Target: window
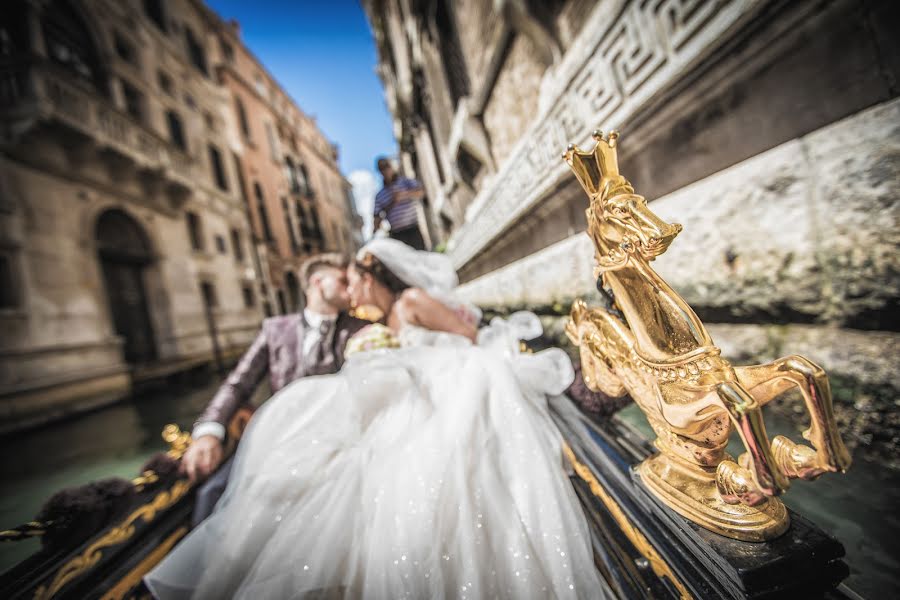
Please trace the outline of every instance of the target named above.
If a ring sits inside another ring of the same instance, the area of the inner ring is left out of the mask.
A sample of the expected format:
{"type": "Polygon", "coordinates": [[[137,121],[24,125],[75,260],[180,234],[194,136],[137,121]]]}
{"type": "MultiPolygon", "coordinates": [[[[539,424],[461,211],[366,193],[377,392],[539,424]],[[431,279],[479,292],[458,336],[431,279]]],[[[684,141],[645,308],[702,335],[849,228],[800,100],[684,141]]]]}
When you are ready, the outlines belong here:
{"type": "Polygon", "coordinates": [[[233,64],[235,56],[233,47],[229,43],[222,40],[221,43],[221,48],[224,61],[229,64],[233,64]]]}
{"type": "Polygon", "coordinates": [[[200,41],[194,36],[193,31],[189,28],[185,26],[185,35],[189,58],[192,64],[204,75],[208,76],[207,63],[204,49],[200,41]]]}
{"type": "Polygon", "coordinates": [[[305,208],[306,218],[302,228],[305,240],[317,242],[317,244],[322,242],[323,236],[317,211],[315,207],[309,204],[307,204],[305,208]]]}
{"type": "Polygon", "coordinates": [[[289,183],[290,192],[296,194],[302,192],[297,170],[291,158],[286,156],[285,163],[285,173],[289,183]]]}
{"type": "Polygon", "coordinates": [[[290,215],[287,199],[282,196],[281,201],[285,222],[287,228],[292,249],[295,254],[299,253],[300,247],[290,215]]]}
{"type": "Polygon", "coordinates": [[[257,208],[263,231],[264,239],[267,241],[274,241],[269,221],[262,190],[258,182],[254,182],[254,191],[257,202],[257,208]]]}
{"type": "Polygon", "coordinates": [[[204,302],[207,308],[212,309],[218,306],[218,300],[214,284],[213,283],[204,281],[205,282],[201,282],[201,289],[204,302]]]}
{"type": "Polygon", "coordinates": [[[13,18],[9,15],[5,13],[0,19],[0,57],[9,58],[17,56],[28,47],[28,42],[27,25],[24,20],[18,17],[13,18]]]}
{"type": "Polygon", "coordinates": [[[460,147],[459,154],[457,161],[461,178],[471,189],[476,189],[476,180],[482,169],[482,164],[471,153],[467,151],[465,147],[460,147]]]}
{"type": "Polygon", "coordinates": [[[217,234],[215,237],[216,245],[217,249],[220,254],[226,254],[227,252],[226,242],[225,238],[221,235],[217,234]]]}
{"type": "Polygon", "coordinates": [[[452,98],[454,111],[461,98],[469,94],[469,82],[467,70],[454,20],[448,5],[448,0],[438,0],[435,12],[435,20],[441,48],[442,61],[447,79],[449,90],[452,98]]]}
{"type": "Polygon", "coordinates": [[[137,121],[143,122],[144,116],[144,100],[142,94],[128,83],[122,80],[122,88],[126,112],[137,121]]]}
{"type": "Polygon", "coordinates": [[[174,96],[174,86],[171,78],[165,73],[161,71],[158,71],[158,83],[161,90],[170,96],[174,96]]]}
{"type": "Polygon", "coordinates": [[[43,8],[42,28],[48,56],[54,62],[64,67],[71,73],[83,80],[89,82],[98,88],[102,88],[101,81],[98,54],[90,34],[83,21],[67,1],[58,0],[49,4],[43,8]]]}
{"type": "Polygon", "coordinates": [[[315,229],[318,236],[322,237],[320,221],[317,208],[314,206],[310,205],[310,211],[311,217],[313,224],[314,229],[315,229]]]}
{"type": "Polygon", "coordinates": [[[209,152],[210,163],[216,185],[221,191],[228,191],[228,184],[221,159],[221,155],[216,147],[210,144],[208,148],[209,152]]]}
{"type": "Polygon", "coordinates": [[[203,115],[205,124],[208,130],[214,132],[216,128],[215,125],[215,119],[211,113],[204,111],[203,115]]]}
{"type": "Polygon", "coordinates": [[[184,96],[184,101],[188,108],[192,110],[197,110],[197,105],[192,95],[186,93],[184,96]]]}
{"type": "Polygon", "coordinates": [[[170,141],[183,151],[187,151],[187,146],[183,131],[181,119],[174,111],[167,111],[166,115],[169,131],[170,141]]]}
{"type": "Polygon", "coordinates": [[[447,214],[442,212],[440,215],[440,220],[444,231],[448,234],[452,233],[454,230],[454,222],[447,214]]]}
{"type": "Polygon", "coordinates": [[[231,235],[232,247],[235,259],[238,262],[243,262],[244,258],[243,254],[243,250],[240,233],[235,229],[231,229],[231,235]]]}
{"type": "Polygon", "coordinates": [[[314,197],[314,192],[310,183],[308,172],[305,165],[301,164],[299,168],[300,170],[300,174],[301,184],[303,185],[306,196],[310,198],[314,197]]]}
{"type": "Polygon", "coordinates": [[[261,74],[257,74],[255,77],[255,87],[257,92],[260,96],[265,97],[266,95],[266,87],[263,78],[261,74]]]}
{"type": "Polygon", "coordinates": [[[0,251],[0,309],[11,309],[18,308],[20,304],[17,281],[14,273],[13,262],[13,257],[10,253],[0,251]]]}
{"type": "MultiPolygon", "coordinates": [[[[237,179],[237,189],[244,204],[249,219],[252,208],[244,175],[243,167],[239,156],[234,152],[231,153],[232,159],[233,171],[236,175],[237,179]]],[[[257,237],[253,228],[251,226],[250,235],[252,241],[256,241],[257,237]]]]}
{"type": "Polygon", "coordinates": [[[161,31],[165,32],[167,31],[165,15],[163,4],[163,0],[143,0],[144,11],[147,16],[161,31]]]}
{"type": "Polygon", "coordinates": [[[246,283],[241,286],[242,290],[243,299],[245,308],[251,308],[255,306],[255,295],[253,289],[251,285],[246,283]]]}
{"type": "Polygon", "coordinates": [[[186,212],[188,230],[191,247],[194,251],[202,251],[204,248],[202,233],[202,228],[199,216],[192,212],[186,212]]]}
{"type": "Polygon", "coordinates": [[[114,36],[114,45],[116,53],[122,60],[134,66],[137,66],[137,56],[133,45],[124,39],[120,34],[116,33],[114,36]]]}
{"type": "Polygon", "coordinates": [[[278,161],[279,159],[279,154],[277,142],[272,124],[270,122],[266,122],[265,125],[266,132],[270,149],[270,155],[273,160],[278,161]]]}
{"type": "Polygon", "coordinates": [[[245,108],[240,98],[236,98],[236,106],[240,128],[245,139],[250,140],[251,138],[251,134],[245,108]]]}

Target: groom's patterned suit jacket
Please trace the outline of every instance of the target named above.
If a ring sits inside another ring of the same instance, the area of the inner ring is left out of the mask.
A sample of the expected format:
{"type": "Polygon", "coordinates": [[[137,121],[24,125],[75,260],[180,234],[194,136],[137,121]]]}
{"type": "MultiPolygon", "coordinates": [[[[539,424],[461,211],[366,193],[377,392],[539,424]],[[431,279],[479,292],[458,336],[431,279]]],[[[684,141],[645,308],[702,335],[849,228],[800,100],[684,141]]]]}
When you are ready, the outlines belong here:
{"type": "Polygon", "coordinates": [[[248,403],[260,382],[268,374],[272,394],[300,377],[337,372],[342,365],[344,352],[348,339],[359,330],[370,323],[340,312],[335,323],[332,341],[318,365],[312,357],[303,358],[303,339],[307,326],[301,313],[264,319],[260,333],[207,406],[196,423],[216,422],[226,427],[241,405],[248,403]]]}

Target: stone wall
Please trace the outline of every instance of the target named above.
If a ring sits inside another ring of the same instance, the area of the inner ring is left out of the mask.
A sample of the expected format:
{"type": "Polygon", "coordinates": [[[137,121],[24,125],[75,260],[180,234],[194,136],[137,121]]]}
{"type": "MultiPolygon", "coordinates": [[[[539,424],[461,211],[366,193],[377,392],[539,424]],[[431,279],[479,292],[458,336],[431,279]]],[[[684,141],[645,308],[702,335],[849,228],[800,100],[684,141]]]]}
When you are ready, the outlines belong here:
{"type": "MultiPolygon", "coordinates": [[[[578,211],[553,197],[573,180],[559,156],[569,142],[587,144],[591,130],[618,128],[623,134],[619,158],[623,170],[648,199],[656,199],[791,140],[897,96],[900,77],[900,49],[891,42],[884,24],[897,16],[900,5],[884,2],[865,4],[838,0],[827,3],[700,3],[702,10],[686,13],[673,31],[654,37],[645,33],[658,30],[660,15],[641,3],[624,3],[617,21],[598,7],[565,58],[543,77],[538,112],[517,139],[513,152],[498,159],[498,174],[478,192],[465,221],[447,244],[464,281],[487,273],[566,237],[568,228],[578,227],[578,211]],[[549,202],[557,203],[557,213],[536,220],[532,213],[549,202]],[[625,39],[632,40],[635,65],[629,64],[620,51],[625,39]],[[531,234],[534,227],[546,229],[539,239],[531,234]],[[498,246],[511,247],[512,251],[497,252],[498,246]]],[[[569,196],[580,206],[580,193],[569,196]]]]}
{"type": "MultiPolygon", "coordinates": [[[[900,351],[900,327],[897,306],[900,295],[900,121],[900,100],[893,100],[793,140],[651,202],[650,208],[664,220],[682,223],[685,229],[653,266],[696,310],[725,356],[741,363],[765,362],[786,354],[801,354],[822,365],[841,388],[842,413],[847,424],[867,407],[880,421],[859,426],[858,444],[875,435],[895,445],[900,423],[888,424],[900,382],[895,363],[900,351]]],[[[564,315],[576,297],[598,302],[592,274],[593,245],[582,232],[463,285],[464,297],[490,310],[503,312],[527,308],[549,315],[564,315]]],[[[560,317],[553,325],[553,338],[565,344],[560,317]]]]}
{"type": "MultiPolygon", "coordinates": [[[[651,207],[662,219],[681,223],[686,227],[665,255],[654,263],[657,270],[689,301],[701,317],[711,322],[826,323],[834,326],[899,331],[896,308],[900,289],[900,174],[900,101],[896,99],[792,141],[651,202],[651,207]]],[[[591,242],[582,233],[463,285],[469,299],[487,306],[548,306],[569,304],[574,297],[591,293],[591,242]]]]}
{"type": "Polygon", "coordinates": [[[484,110],[484,124],[491,141],[491,149],[495,160],[499,163],[503,162],[518,141],[522,131],[526,129],[537,109],[539,90],[545,67],[539,61],[532,41],[524,35],[517,35],[512,42],[501,71],[494,86],[490,99],[484,110]]]}
{"type": "MultiPolygon", "coordinates": [[[[842,383],[844,407],[855,407],[853,396],[881,389],[877,415],[892,407],[898,384],[892,363],[897,347],[900,282],[898,211],[900,156],[900,50],[895,23],[900,22],[900,4],[891,0],[792,2],[781,0],[702,0],[654,2],[631,0],[569,0],[551,3],[497,3],[487,14],[472,10],[464,2],[455,13],[473,85],[472,96],[455,107],[446,105],[440,52],[424,37],[408,35],[379,56],[390,107],[403,105],[387,51],[425,54],[422,71],[430,97],[435,151],[409,157],[428,189],[440,189],[453,217],[446,225],[446,251],[458,270],[467,298],[491,310],[533,309],[548,316],[565,314],[576,296],[595,297],[591,243],[584,235],[587,199],[560,156],[570,142],[588,146],[593,129],[620,130],[619,168],[661,217],[683,223],[685,231],[657,264],[659,272],[690,302],[730,358],[753,363],[796,351],[810,355],[842,383]],[[473,148],[488,137],[482,156],[491,156],[475,183],[459,180],[459,137],[440,135],[449,115],[473,148]],[[440,170],[424,164],[436,156],[445,180],[428,182],[440,170]]],[[[412,115],[395,112],[395,125],[402,136],[413,136],[429,111],[412,115]]],[[[433,15],[421,10],[408,24],[429,32],[433,15]]],[[[365,2],[370,14],[384,12],[382,4],[365,2]]],[[[416,103],[412,97],[405,105],[415,113],[416,103]]]]}
{"type": "Polygon", "coordinates": [[[454,13],[461,50],[466,62],[469,72],[473,74],[472,80],[478,79],[480,69],[485,68],[486,48],[485,40],[489,39],[491,30],[499,19],[493,4],[482,0],[457,0],[452,3],[448,3],[454,13]]]}
{"type": "Polygon", "coordinates": [[[7,160],[0,160],[6,192],[14,204],[11,213],[0,220],[0,246],[14,248],[13,259],[21,308],[0,310],[3,333],[0,344],[0,432],[38,423],[121,399],[131,391],[133,368],[123,360],[123,339],[115,330],[94,236],[98,215],[108,210],[123,210],[147,235],[155,260],[143,270],[143,282],[158,364],[210,362],[213,354],[198,283],[209,280],[216,286],[218,305],[215,312],[221,349],[243,349],[252,342],[259,319],[258,309],[245,307],[240,286],[250,265],[247,253],[243,264],[236,262],[232,254],[215,252],[215,235],[228,239],[235,220],[243,218],[239,209],[223,216],[206,207],[196,209],[202,215],[206,252],[191,252],[184,216],[159,212],[113,190],[76,181],[7,160]]]}
{"type": "Polygon", "coordinates": [[[214,75],[223,48],[214,37],[219,22],[199,3],[168,3],[163,25],[151,21],[139,5],[93,0],[71,4],[76,17],[52,24],[59,15],[54,6],[25,3],[9,13],[9,31],[31,31],[29,38],[11,46],[4,64],[9,73],[21,73],[23,84],[9,86],[0,110],[0,248],[3,258],[0,319],[0,432],[34,425],[119,400],[146,381],[223,359],[248,347],[258,329],[261,313],[253,294],[243,294],[257,278],[250,250],[251,240],[234,161],[233,99],[214,75]],[[64,28],[74,54],[97,55],[95,85],[48,50],[51,33],[64,28]],[[184,47],[187,31],[198,43],[193,62],[184,47]],[[178,23],[178,43],[169,35],[178,23]]]}

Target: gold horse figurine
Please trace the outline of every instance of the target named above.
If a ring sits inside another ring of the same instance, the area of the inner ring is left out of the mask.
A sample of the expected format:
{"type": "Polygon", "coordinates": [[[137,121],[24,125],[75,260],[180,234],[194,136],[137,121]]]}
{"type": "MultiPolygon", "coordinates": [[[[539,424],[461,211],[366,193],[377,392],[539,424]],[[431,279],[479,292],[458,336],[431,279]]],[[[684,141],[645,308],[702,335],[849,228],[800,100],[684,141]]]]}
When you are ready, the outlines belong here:
{"type": "Polygon", "coordinates": [[[596,133],[594,150],[585,152],[571,145],[564,157],[590,197],[588,232],[595,246],[596,274],[601,291],[610,290],[608,307],[589,309],[582,300],[575,301],[566,330],[571,341],[579,346],[585,383],[589,388],[617,397],[629,393],[647,417],[657,436],[655,443],[660,452],[637,467],[642,481],[664,504],[699,525],[726,536],[747,541],[764,541],[782,534],[789,525],[788,512],[776,497],[788,488],[790,478],[814,479],[824,472],[846,471],[851,460],[836,427],[828,378],[820,367],[801,356],[789,356],[764,365],[733,367],[721,354],[692,308],[650,267],[650,262],[665,251],[683,227],[662,221],[619,173],[616,150],[618,133],[596,133]],[[791,387],[799,388],[811,417],[811,427],[802,434],[815,449],[780,436],[768,440],[760,408],[791,387]],[[737,430],[746,450],[736,461],[724,451],[732,430],[737,430]]]}

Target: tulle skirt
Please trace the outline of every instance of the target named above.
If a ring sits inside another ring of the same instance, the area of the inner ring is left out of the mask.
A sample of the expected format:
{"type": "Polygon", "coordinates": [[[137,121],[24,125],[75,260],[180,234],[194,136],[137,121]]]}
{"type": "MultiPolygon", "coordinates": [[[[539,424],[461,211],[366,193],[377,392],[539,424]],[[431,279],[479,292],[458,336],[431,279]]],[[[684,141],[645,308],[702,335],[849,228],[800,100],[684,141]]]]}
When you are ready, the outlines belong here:
{"type": "Polygon", "coordinates": [[[571,380],[571,366],[561,350],[523,355],[499,343],[451,344],[382,350],[354,355],[339,374],[301,379],[274,396],[254,417],[240,448],[228,488],[212,516],[198,527],[145,579],[158,598],[511,598],[602,598],[586,522],[563,465],[560,436],[548,414],[547,395],[561,393],[571,380]]]}

